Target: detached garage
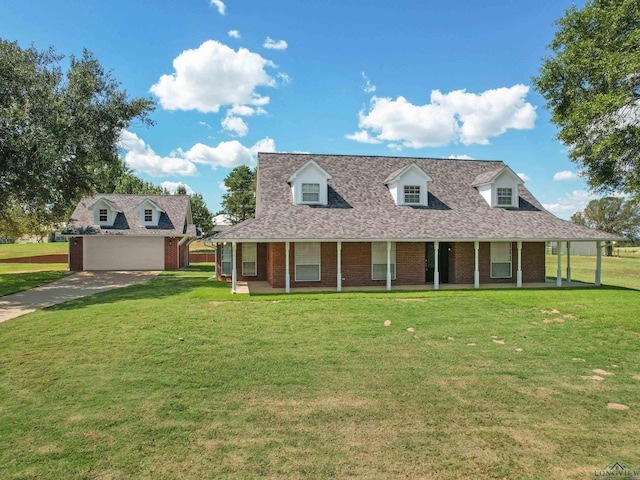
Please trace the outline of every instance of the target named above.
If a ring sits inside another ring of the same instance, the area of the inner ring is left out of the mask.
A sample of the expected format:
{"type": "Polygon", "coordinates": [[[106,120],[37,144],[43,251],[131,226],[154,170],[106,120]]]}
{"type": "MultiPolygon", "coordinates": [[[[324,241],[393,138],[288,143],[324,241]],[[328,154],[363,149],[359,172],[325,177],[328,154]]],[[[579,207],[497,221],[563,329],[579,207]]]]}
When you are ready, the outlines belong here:
{"type": "Polygon", "coordinates": [[[105,194],[83,199],[76,208],[63,233],[69,238],[69,263],[71,271],[94,270],[174,270],[188,266],[188,245],[196,236],[196,228],[192,223],[189,197],[185,195],[127,195],[105,194]]]}

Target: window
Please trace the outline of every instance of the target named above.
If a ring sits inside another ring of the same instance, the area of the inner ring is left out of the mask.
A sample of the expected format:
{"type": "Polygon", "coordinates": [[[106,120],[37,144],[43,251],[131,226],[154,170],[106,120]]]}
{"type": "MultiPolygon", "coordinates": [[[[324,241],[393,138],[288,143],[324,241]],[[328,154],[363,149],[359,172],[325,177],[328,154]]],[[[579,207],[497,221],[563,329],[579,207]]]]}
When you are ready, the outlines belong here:
{"type": "Polygon", "coordinates": [[[150,209],[145,209],[144,212],[144,221],[147,222],[151,222],[153,221],[153,217],[152,210],[150,209]]]}
{"type": "Polygon", "coordinates": [[[257,243],[242,243],[242,276],[257,276],[257,243]]]}
{"type": "Polygon", "coordinates": [[[295,281],[320,281],[321,244],[316,242],[312,243],[306,243],[295,242],[295,281]]]}
{"type": "MultiPolygon", "coordinates": [[[[372,271],[372,280],[386,280],[387,268],[387,242],[372,242],[371,245],[372,271]]],[[[396,242],[391,242],[391,278],[393,281],[396,277],[396,242]]]]}
{"type": "Polygon", "coordinates": [[[302,183],[302,202],[307,203],[316,203],[320,201],[320,185],[316,183],[302,183]]]}
{"type": "Polygon", "coordinates": [[[221,275],[226,276],[230,276],[232,273],[232,248],[231,244],[222,244],[221,267],[221,275]]]}
{"type": "Polygon", "coordinates": [[[100,209],[99,212],[99,222],[103,223],[108,221],[108,214],[107,209],[100,209]]]}
{"type": "Polygon", "coordinates": [[[420,185],[404,185],[404,204],[421,204],[420,195],[420,185]]]}
{"type": "Polygon", "coordinates": [[[512,188],[497,188],[497,206],[512,206],[513,203],[512,198],[512,188]]]}
{"type": "Polygon", "coordinates": [[[491,278],[512,278],[512,247],[510,242],[491,242],[491,278]]]}

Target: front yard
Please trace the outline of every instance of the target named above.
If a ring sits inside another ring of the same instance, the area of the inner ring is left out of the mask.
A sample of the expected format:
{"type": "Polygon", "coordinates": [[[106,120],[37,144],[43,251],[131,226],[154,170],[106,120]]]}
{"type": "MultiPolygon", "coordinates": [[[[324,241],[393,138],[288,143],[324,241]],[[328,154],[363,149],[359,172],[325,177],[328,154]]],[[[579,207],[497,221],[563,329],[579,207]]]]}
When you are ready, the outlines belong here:
{"type": "Polygon", "coordinates": [[[615,287],[595,289],[345,293],[250,297],[229,295],[229,285],[195,275],[184,277],[165,275],[146,284],[81,299],[0,324],[0,460],[4,478],[406,478],[591,478],[613,461],[639,468],[640,422],[640,291],[615,287]]]}

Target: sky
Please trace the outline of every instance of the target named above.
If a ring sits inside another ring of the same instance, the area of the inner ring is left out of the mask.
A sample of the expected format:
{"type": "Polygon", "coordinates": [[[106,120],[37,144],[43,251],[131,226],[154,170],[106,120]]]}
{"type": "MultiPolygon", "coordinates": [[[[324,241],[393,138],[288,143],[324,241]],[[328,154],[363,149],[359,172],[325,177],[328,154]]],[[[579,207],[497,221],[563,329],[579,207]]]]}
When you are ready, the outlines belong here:
{"type": "Polygon", "coordinates": [[[53,46],[59,54],[80,56],[88,48],[132,97],[147,97],[156,101],[152,128],[136,123],[122,132],[119,143],[122,157],[139,177],[174,191],[179,183],[203,195],[210,210],[217,213],[224,190],[224,178],[238,164],[256,166],[257,152],[278,152],[502,160],[523,178],[527,187],[547,209],[565,220],[597,196],[590,193],[575,164],[568,160],[567,148],[555,139],[557,130],[532,84],[555,32],[555,22],[571,6],[583,7],[584,0],[457,0],[321,0],[120,0],[102,1],[0,0],[0,36],[25,48],[33,45],[40,50],[53,46]]]}

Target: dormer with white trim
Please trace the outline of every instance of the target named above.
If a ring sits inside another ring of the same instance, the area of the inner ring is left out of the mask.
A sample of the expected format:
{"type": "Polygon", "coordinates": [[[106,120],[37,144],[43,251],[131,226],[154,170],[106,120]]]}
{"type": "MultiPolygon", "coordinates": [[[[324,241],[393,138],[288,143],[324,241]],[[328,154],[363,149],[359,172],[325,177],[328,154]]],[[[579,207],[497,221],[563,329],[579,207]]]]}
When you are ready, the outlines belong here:
{"type": "Polygon", "coordinates": [[[433,179],[415,163],[411,163],[405,167],[391,174],[384,182],[392,196],[396,205],[419,206],[428,206],[428,184],[433,179]]]}
{"type": "Polygon", "coordinates": [[[485,200],[491,207],[508,208],[515,208],[519,206],[519,198],[518,187],[524,183],[523,181],[512,169],[505,165],[505,166],[496,171],[480,175],[475,180],[472,186],[476,188],[485,200]]]}
{"type": "Polygon", "coordinates": [[[165,212],[158,204],[147,198],[140,203],[134,210],[138,215],[139,221],[139,225],[147,227],[157,227],[159,223],[160,215],[165,212]]]}
{"type": "Polygon", "coordinates": [[[289,177],[288,182],[291,187],[293,201],[294,205],[328,205],[328,180],[333,177],[321,167],[314,160],[310,160],[299,168],[289,177]]]}
{"type": "Polygon", "coordinates": [[[111,227],[113,226],[118,213],[122,213],[122,211],[116,204],[109,200],[102,198],[100,198],[89,207],[87,208],[93,212],[94,216],[94,225],[105,227],[111,227]]]}

